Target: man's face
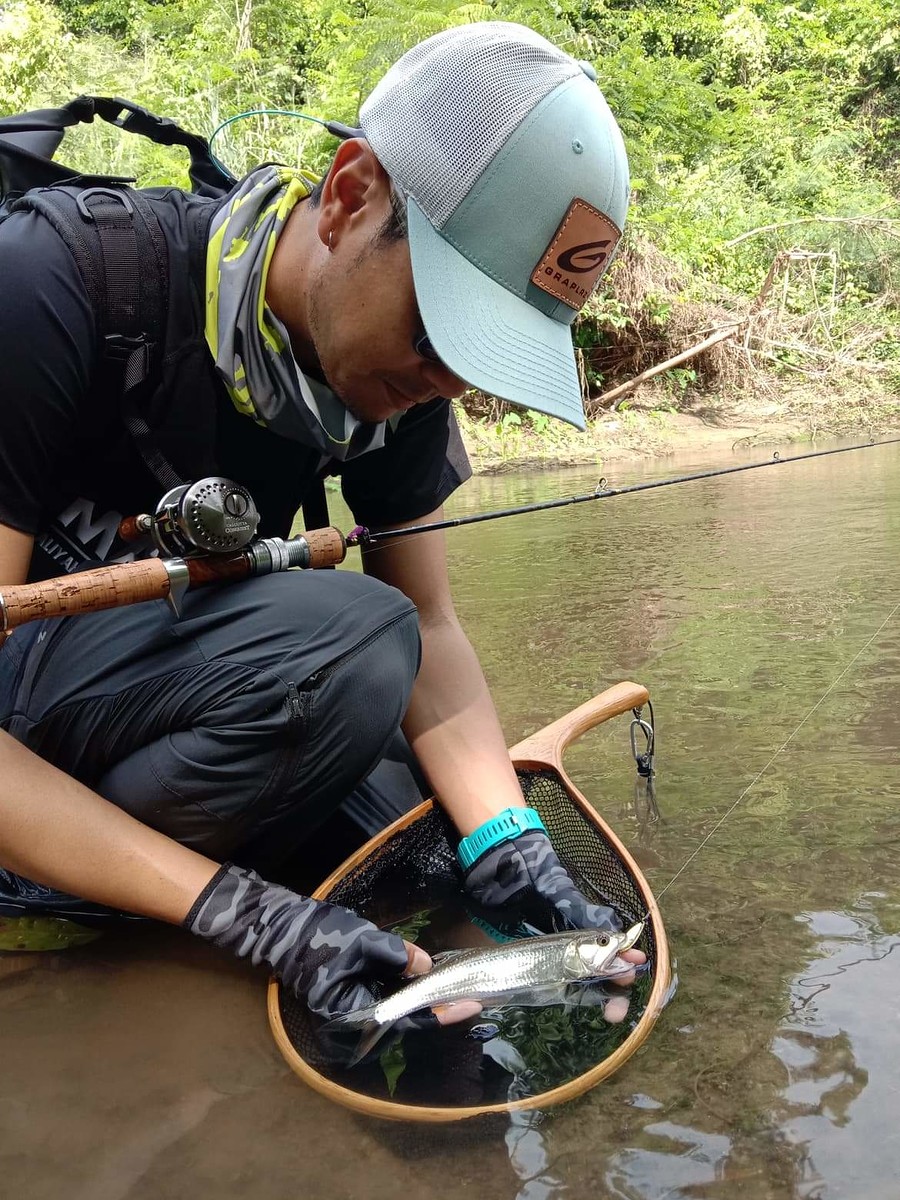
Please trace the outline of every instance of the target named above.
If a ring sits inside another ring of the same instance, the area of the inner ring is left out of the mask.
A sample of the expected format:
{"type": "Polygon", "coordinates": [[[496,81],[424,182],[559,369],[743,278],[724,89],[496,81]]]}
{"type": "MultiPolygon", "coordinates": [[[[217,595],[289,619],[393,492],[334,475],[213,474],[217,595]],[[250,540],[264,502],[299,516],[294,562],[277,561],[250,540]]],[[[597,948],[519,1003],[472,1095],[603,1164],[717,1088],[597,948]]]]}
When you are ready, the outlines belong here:
{"type": "Polygon", "coordinates": [[[310,302],[310,330],[320,367],[330,387],[359,421],[378,422],[439,396],[460,396],[466,385],[442,365],[419,357],[413,344],[424,332],[416,303],[408,244],[405,240],[389,242],[378,241],[377,232],[372,242],[353,256],[330,257],[323,266],[318,287],[313,290],[310,302]]]}
{"type": "Polygon", "coordinates": [[[370,204],[360,220],[344,228],[335,250],[324,258],[312,282],[309,306],[309,331],[316,358],[328,384],[358,420],[377,423],[440,396],[454,397],[463,393],[466,384],[440,363],[422,358],[413,346],[424,330],[416,303],[408,241],[404,240],[386,241],[378,235],[390,213],[389,199],[383,204],[370,204]]]}

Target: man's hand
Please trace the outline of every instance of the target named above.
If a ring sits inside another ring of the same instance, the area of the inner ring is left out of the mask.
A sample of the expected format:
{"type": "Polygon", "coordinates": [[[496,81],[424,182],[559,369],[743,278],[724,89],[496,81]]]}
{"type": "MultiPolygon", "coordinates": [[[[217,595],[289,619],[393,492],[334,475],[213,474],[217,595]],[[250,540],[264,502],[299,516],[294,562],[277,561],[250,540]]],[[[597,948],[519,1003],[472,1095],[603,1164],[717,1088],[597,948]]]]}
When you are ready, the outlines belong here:
{"type": "MultiPolygon", "coordinates": [[[[465,873],[465,886],[475,900],[486,907],[516,906],[525,907],[536,901],[552,910],[561,925],[570,928],[597,928],[621,931],[622,922],[611,907],[592,903],[578,890],[554,851],[547,835],[539,830],[532,830],[490,849],[465,873]]],[[[643,951],[635,948],[623,952],[612,964],[624,971],[608,981],[606,988],[598,993],[596,1002],[603,1004],[605,1018],[612,1023],[619,1023],[628,1013],[628,997],[618,988],[628,988],[634,981],[636,972],[625,970],[627,963],[638,967],[647,960],[643,951]]]]}
{"type": "MultiPolygon", "coordinates": [[[[425,952],[342,907],[300,896],[281,886],[265,882],[254,872],[228,863],[217,872],[188,913],[183,925],[194,933],[257,964],[264,963],[315,1013],[326,1019],[361,1008],[374,1000],[370,982],[429,971],[432,962],[425,952]]],[[[436,1019],[429,1013],[413,1019],[422,1026],[433,1027],[436,1019]]]]}
{"type": "Polygon", "coordinates": [[[465,886],[475,900],[486,907],[527,907],[536,901],[550,908],[560,928],[596,928],[621,931],[622,923],[612,908],[592,903],[578,890],[557,856],[546,834],[539,830],[530,830],[510,840],[488,849],[465,874],[465,886]]]}

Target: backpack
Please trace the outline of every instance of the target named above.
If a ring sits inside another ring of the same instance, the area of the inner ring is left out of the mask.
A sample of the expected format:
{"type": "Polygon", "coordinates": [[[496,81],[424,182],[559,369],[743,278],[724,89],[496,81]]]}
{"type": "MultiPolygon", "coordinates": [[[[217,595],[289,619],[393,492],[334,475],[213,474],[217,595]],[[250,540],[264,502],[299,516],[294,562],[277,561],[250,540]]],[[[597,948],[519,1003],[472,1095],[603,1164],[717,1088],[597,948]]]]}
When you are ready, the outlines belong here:
{"type": "Polygon", "coordinates": [[[49,220],[74,256],[96,318],[104,364],[120,389],[125,423],[148,467],[166,491],[182,482],[156,445],[138,404],[156,363],[162,356],[168,295],[168,258],[165,240],[153,211],[139,190],[129,187],[135,180],[106,175],[86,175],[53,160],[67,127],[100,119],[162,145],[181,145],[189,151],[192,192],[212,198],[225,197],[238,181],[214,159],[207,141],[127,100],[82,95],[63,106],[0,118],[0,222],[16,211],[34,210],[49,220]]]}
{"type": "MultiPolygon", "coordinates": [[[[189,175],[192,193],[209,198],[224,198],[239,181],[214,158],[207,140],[124,99],[81,95],[62,107],[0,117],[0,223],[14,211],[34,210],[49,220],[67,245],[78,266],[97,321],[104,361],[120,391],[125,425],[146,464],[166,492],[184,483],[158,447],[140,406],[155,365],[162,358],[168,295],[168,266],[166,244],[154,212],[131,179],[104,175],[87,175],[53,160],[68,127],[100,119],[159,144],[183,146],[190,155],[189,175]]],[[[302,504],[306,529],[324,528],[330,523],[324,484],[320,478],[302,504]]],[[[336,137],[356,136],[358,130],[331,120],[324,125],[336,137]]]]}

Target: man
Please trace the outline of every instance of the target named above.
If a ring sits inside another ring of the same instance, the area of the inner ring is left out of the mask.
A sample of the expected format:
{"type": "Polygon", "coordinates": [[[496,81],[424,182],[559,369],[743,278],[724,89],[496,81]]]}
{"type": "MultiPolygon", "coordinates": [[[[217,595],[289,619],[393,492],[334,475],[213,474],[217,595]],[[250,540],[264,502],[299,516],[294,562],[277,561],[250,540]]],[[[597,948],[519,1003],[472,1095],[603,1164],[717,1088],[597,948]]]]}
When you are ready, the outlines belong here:
{"type": "MultiPolygon", "coordinates": [[[[183,479],[222,474],[247,486],[263,513],[260,533],[287,535],[294,514],[317,476],[336,471],[357,521],[381,528],[438,519],[443,501],[470,474],[448,401],[470,385],[581,425],[583,417],[569,327],[615,250],[628,199],[627,161],[619,132],[589,69],[523,27],[488,22],[447,31],[414,48],[387,73],[361,110],[361,131],[341,144],[326,177],[312,194],[303,176],[270,166],[252,173],[223,204],[166,189],[147,193],[167,245],[169,292],[165,352],[149,414],[153,441],[183,479]]],[[[480,667],[454,613],[439,533],[382,545],[364,556],[365,572],[286,573],[187,596],[180,620],[160,603],[21,627],[0,651],[0,772],[0,881],[8,900],[77,912],[82,900],[174,923],[267,966],[323,1017],[366,1003],[368,981],[429,968],[427,955],[343,909],[306,899],[260,877],[305,839],[372,771],[400,724],[431,787],[459,830],[466,886],[479,903],[498,906],[538,894],[569,925],[607,924],[614,914],[579,895],[521,795],[480,667]]],[[[97,322],[74,259],[52,226],[37,213],[17,212],[0,227],[0,587],[134,554],[115,535],[120,516],[154,508],[160,490],[122,417],[120,390],[108,383],[97,350],[97,322]]]]}

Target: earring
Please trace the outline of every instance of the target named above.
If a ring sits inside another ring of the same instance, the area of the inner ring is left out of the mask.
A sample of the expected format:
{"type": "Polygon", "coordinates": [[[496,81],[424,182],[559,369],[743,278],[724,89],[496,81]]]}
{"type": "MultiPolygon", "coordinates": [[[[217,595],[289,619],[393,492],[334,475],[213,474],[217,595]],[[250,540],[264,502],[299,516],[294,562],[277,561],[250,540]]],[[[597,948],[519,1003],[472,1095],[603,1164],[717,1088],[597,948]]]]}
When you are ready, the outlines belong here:
{"type": "Polygon", "coordinates": [[[333,228],[328,232],[327,246],[329,253],[333,253],[333,228]]]}

